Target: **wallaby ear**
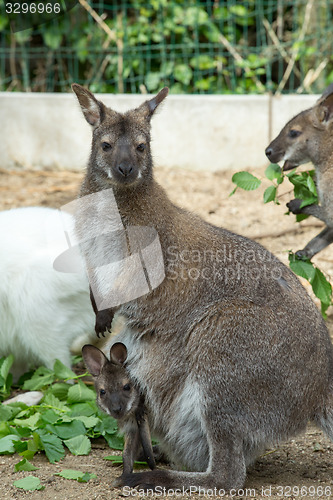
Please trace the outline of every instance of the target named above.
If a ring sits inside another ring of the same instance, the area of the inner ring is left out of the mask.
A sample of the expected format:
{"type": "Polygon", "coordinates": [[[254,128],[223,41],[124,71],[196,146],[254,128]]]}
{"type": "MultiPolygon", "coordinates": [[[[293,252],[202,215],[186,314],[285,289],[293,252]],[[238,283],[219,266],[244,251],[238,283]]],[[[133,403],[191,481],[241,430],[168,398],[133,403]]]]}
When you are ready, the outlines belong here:
{"type": "Polygon", "coordinates": [[[83,113],[87,122],[94,127],[98,126],[103,120],[105,115],[105,108],[103,103],[97,100],[93,94],[87,89],[78,84],[72,84],[72,89],[77,97],[83,113]]]}
{"type": "Polygon", "coordinates": [[[151,99],[146,101],[140,106],[136,109],[136,113],[137,112],[147,120],[151,121],[150,120],[159,104],[165,99],[169,92],[169,91],[168,87],[164,87],[156,96],[151,99]]]}
{"type": "Polygon", "coordinates": [[[120,342],[116,342],[118,343],[113,344],[110,350],[110,360],[114,363],[118,365],[123,365],[126,360],[127,356],[127,350],[126,346],[122,343],[120,342]]]}
{"type": "Polygon", "coordinates": [[[93,376],[98,376],[106,362],[109,362],[103,352],[96,347],[92,345],[84,345],[82,349],[82,355],[87,368],[93,376]]]}
{"type": "Polygon", "coordinates": [[[325,98],[321,100],[321,101],[317,106],[316,114],[319,121],[323,124],[327,124],[327,123],[332,121],[333,117],[333,84],[332,87],[332,93],[327,94],[325,98]]]}

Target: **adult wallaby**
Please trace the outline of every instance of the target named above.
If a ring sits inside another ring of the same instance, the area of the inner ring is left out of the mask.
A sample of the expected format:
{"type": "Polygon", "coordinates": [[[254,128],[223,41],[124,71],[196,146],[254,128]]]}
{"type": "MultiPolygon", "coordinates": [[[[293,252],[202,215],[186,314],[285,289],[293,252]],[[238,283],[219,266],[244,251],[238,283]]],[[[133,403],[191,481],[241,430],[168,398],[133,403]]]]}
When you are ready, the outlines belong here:
{"type": "Polygon", "coordinates": [[[116,481],[114,485],[122,484],[122,478],[133,471],[134,462],[142,447],[144,456],[151,469],[155,469],[155,464],[150,434],[143,397],[132,382],[125,367],[127,352],[126,346],[118,341],[110,348],[110,361],[103,352],[93,345],[85,345],[82,349],[83,359],[88,369],[93,376],[97,395],[97,403],[101,409],[111,416],[119,420],[118,427],[125,435],[125,444],[123,454],[123,474],[116,481]]]}
{"type": "Polygon", "coordinates": [[[306,245],[304,249],[297,251],[296,255],[310,259],[320,251],[333,242],[333,83],[324,92],[321,97],[313,107],[298,114],[285,125],[277,137],[270,143],[265,152],[270,161],[275,163],[285,160],[283,170],[289,170],[307,162],[311,161],[315,167],[317,188],[320,205],[315,204],[301,207],[302,200],[295,199],[286,204],[292,213],[311,215],[323,221],[327,226],[306,245]]]}
{"type": "MultiPolygon", "coordinates": [[[[87,171],[81,190],[81,197],[89,196],[90,201],[102,190],[112,190],[123,226],[153,227],[159,235],[166,275],[162,283],[147,294],[119,305],[116,314],[124,316],[125,326],[117,338],[127,346],[128,356],[127,370],[145,398],[151,431],[172,463],[183,471],[157,470],[123,476],[123,484],[130,486],[181,488],[193,487],[226,489],[242,487],[246,477],[246,467],[266,447],[304,430],[309,420],[315,421],[333,440],[333,348],[322,317],[294,274],[273,255],[256,242],[205,222],[201,218],[174,205],[154,179],[150,143],[150,121],[156,109],[168,93],[167,87],[137,108],[122,114],[108,108],[83,87],[74,83],[73,87],[86,119],[93,128],[92,149],[87,171]]],[[[95,210],[78,212],[78,232],[89,234],[103,212],[96,204],[95,210]]],[[[111,239],[101,248],[91,241],[91,252],[114,256],[111,239]]]]}

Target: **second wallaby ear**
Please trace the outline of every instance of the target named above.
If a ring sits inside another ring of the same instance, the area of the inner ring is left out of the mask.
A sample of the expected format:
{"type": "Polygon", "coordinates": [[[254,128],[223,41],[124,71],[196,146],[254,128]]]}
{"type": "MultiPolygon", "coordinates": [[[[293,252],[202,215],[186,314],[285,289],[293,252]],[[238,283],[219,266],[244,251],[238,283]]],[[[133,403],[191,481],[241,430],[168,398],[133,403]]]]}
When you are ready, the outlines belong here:
{"type": "Polygon", "coordinates": [[[324,124],[332,121],[333,117],[333,90],[332,88],[332,93],[326,96],[326,98],[321,101],[317,106],[317,118],[318,118],[320,122],[324,124]]]}
{"type": "Polygon", "coordinates": [[[72,84],[72,89],[77,97],[83,113],[87,122],[94,127],[98,126],[103,120],[105,115],[105,108],[103,103],[97,100],[93,94],[87,89],[78,84],[72,84]]]}
{"type": "Polygon", "coordinates": [[[122,343],[120,342],[116,342],[118,343],[113,344],[110,350],[110,360],[114,363],[118,365],[123,365],[126,360],[127,356],[127,350],[126,346],[122,343]]]}
{"type": "Polygon", "coordinates": [[[151,99],[146,101],[138,108],[135,111],[145,118],[146,120],[150,121],[150,120],[159,104],[165,99],[168,94],[169,90],[168,87],[164,87],[158,94],[151,99]]]}
{"type": "Polygon", "coordinates": [[[100,373],[104,365],[108,361],[106,357],[103,352],[96,347],[92,345],[84,345],[82,349],[82,355],[86,366],[90,372],[94,376],[98,376],[100,373]]]}

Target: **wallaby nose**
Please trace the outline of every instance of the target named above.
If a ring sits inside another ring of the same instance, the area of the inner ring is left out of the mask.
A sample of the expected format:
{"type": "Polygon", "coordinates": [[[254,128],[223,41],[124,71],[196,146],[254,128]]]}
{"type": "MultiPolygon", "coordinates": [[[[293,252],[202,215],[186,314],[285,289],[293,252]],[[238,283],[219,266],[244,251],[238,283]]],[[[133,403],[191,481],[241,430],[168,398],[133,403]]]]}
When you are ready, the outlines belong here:
{"type": "Polygon", "coordinates": [[[124,163],[120,163],[122,164],[119,164],[117,168],[118,168],[119,173],[125,177],[126,177],[131,174],[132,170],[133,172],[133,168],[130,164],[124,163]]]}
{"type": "Polygon", "coordinates": [[[271,147],[267,147],[265,151],[265,153],[268,159],[269,159],[273,152],[271,147]]]}
{"type": "Polygon", "coordinates": [[[122,409],[123,408],[119,405],[120,406],[114,406],[113,405],[112,410],[115,415],[119,415],[121,413],[122,409]]]}

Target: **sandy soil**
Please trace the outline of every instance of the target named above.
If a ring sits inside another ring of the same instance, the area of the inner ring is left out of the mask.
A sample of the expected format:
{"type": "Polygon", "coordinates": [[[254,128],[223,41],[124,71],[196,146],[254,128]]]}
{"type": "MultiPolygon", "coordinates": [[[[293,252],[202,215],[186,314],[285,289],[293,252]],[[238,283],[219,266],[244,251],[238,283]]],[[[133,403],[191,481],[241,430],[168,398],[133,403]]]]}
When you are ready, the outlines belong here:
{"type": "MultiPolygon", "coordinates": [[[[285,204],[290,198],[288,187],[283,186],[280,206],[262,204],[262,194],[265,186],[254,192],[237,191],[233,197],[227,197],[233,188],[230,172],[220,173],[193,172],[175,169],[156,169],[156,178],[166,189],[171,199],[180,205],[196,212],[211,222],[257,240],[287,264],[287,250],[299,250],[320,230],[321,224],[311,218],[298,225],[294,224],[294,216],[285,216],[285,204]]],[[[246,491],[241,491],[233,498],[269,498],[277,500],[283,498],[333,498],[333,444],[316,428],[310,426],[306,434],[270,450],[249,469],[245,487],[246,491]]],[[[124,493],[111,487],[112,480],[121,473],[102,458],[112,453],[102,441],[94,442],[91,454],[85,458],[68,455],[57,465],[49,464],[44,455],[37,455],[32,462],[40,469],[32,473],[14,473],[14,464],[20,460],[20,456],[0,456],[0,471],[1,499],[18,499],[25,498],[50,500],[79,498],[83,500],[124,498],[124,493]],[[98,477],[84,484],[64,479],[53,474],[67,468],[96,473],[98,477]],[[31,474],[39,477],[45,489],[41,491],[25,492],[14,487],[13,481],[31,474]]],[[[0,210],[34,205],[58,207],[70,201],[75,197],[83,174],[78,172],[44,171],[34,171],[24,172],[19,170],[8,172],[0,170],[0,210]]],[[[333,280],[333,259],[330,246],[315,258],[314,262],[333,280]]],[[[327,323],[333,335],[333,311],[330,307],[327,323]]],[[[254,173],[263,177],[263,169],[254,173]]],[[[310,294],[312,289],[305,283],[307,289],[310,294]]]]}

